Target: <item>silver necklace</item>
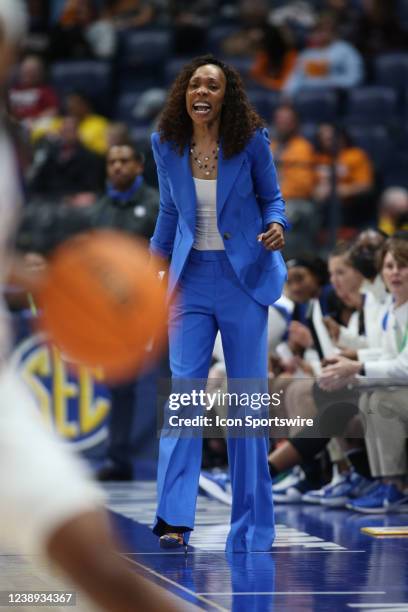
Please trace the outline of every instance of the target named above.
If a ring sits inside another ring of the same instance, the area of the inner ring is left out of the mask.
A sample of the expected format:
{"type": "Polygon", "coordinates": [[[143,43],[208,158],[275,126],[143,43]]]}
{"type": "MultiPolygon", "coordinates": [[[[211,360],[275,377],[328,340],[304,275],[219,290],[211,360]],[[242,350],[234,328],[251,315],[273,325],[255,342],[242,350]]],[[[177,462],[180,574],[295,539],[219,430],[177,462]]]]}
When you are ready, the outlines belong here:
{"type": "Polygon", "coordinates": [[[202,172],[207,176],[209,176],[216,170],[219,150],[219,141],[217,141],[215,149],[213,149],[211,154],[205,155],[201,158],[202,154],[201,152],[197,152],[195,148],[197,143],[193,142],[191,144],[190,153],[193,161],[202,172]]]}

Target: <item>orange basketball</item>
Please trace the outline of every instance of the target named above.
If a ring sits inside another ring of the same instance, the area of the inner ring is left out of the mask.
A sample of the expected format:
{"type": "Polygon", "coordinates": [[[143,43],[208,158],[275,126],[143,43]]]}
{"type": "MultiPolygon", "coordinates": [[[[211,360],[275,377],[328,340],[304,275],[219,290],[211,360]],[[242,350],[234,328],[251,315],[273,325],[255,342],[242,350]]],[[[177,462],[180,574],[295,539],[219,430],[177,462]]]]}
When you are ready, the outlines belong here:
{"type": "Polygon", "coordinates": [[[146,347],[150,347],[149,356],[157,356],[164,343],[167,325],[166,292],[164,284],[159,278],[160,263],[150,255],[145,244],[125,234],[110,229],[83,234],[67,241],[58,248],[51,258],[46,278],[37,298],[41,312],[40,325],[46,332],[51,340],[69,359],[90,367],[102,367],[107,382],[119,382],[131,377],[146,363],[146,347]]]}

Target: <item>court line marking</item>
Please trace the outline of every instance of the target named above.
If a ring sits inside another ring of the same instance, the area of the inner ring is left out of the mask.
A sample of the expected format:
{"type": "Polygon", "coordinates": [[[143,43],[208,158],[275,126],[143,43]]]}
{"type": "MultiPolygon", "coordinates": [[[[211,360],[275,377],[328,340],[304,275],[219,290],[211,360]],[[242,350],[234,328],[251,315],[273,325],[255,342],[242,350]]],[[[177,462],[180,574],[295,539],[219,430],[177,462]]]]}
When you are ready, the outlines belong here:
{"type": "MultiPolygon", "coordinates": [[[[296,550],[282,551],[278,550],[264,551],[256,551],[245,553],[251,555],[270,554],[274,555],[281,554],[321,554],[344,553],[365,553],[368,551],[362,550],[339,550],[335,549],[331,550],[296,550]]],[[[202,549],[188,548],[188,555],[224,555],[226,551],[215,551],[202,549]]],[[[185,555],[185,552],[174,552],[170,553],[160,552],[136,552],[120,553],[124,555],[137,555],[141,556],[154,555],[185,555]]]]}
{"type": "Polygon", "coordinates": [[[374,608],[383,609],[393,609],[397,608],[400,609],[404,608],[404,609],[408,610],[408,602],[402,602],[400,603],[348,603],[347,606],[351,608],[365,608],[376,609],[374,608]]]}
{"type": "Polygon", "coordinates": [[[239,596],[262,595],[295,595],[293,596],[304,595],[384,595],[387,593],[383,591],[311,591],[306,592],[302,591],[298,592],[294,591],[275,591],[271,592],[209,592],[199,593],[196,595],[204,596],[208,596],[212,595],[216,596],[220,596],[224,595],[229,596],[239,596]]]}
{"type": "Polygon", "coordinates": [[[209,606],[221,612],[229,612],[229,610],[212,601],[208,599],[204,596],[206,594],[198,594],[191,590],[172,580],[150,568],[126,556],[127,555],[119,554],[122,556],[130,563],[135,565],[141,568],[162,580],[183,591],[209,606]]]}

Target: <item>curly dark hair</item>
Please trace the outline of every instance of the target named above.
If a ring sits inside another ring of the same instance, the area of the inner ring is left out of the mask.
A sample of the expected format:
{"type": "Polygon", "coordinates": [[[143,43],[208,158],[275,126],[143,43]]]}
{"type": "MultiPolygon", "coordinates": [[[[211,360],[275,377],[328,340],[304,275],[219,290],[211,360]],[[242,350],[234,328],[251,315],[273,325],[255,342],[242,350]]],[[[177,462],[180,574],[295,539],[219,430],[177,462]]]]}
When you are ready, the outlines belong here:
{"type": "Polygon", "coordinates": [[[168,141],[174,144],[175,149],[182,155],[185,146],[189,144],[192,136],[192,122],[187,112],[185,98],[187,87],[192,75],[201,66],[211,64],[220,67],[226,78],[226,89],[220,124],[220,135],[223,145],[223,156],[227,159],[241,152],[257,129],[265,125],[262,119],[251,105],[246,94],[242,80],[238,72],[230,66],[210,55],[205,55],[194,59],[184,66],[171,87],[163,110],[161,114],[158,129],[162,141],[168,141]]]}

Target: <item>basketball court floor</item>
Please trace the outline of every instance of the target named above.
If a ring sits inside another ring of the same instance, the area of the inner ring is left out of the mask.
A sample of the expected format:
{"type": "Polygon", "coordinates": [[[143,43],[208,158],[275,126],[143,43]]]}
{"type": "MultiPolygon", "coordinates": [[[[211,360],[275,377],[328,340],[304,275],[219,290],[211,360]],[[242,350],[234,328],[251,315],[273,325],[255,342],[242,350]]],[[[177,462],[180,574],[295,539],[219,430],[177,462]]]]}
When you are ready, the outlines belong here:
{"type": "MultiPolygon", "coordinates": [[[[408,538],[374,538],[359,531],[364,526],[402,525],[408,523],[408,515],[390,515],[386,517],[368,517],[341,510],[332,510],[310,505],[276,505],[277,538],[271,553],[225,555],[224,548],[229,519],[229,508],[217,501],[199,495],[197,509],[197,526],[191,538],[188,554],[161,550],[149,527],[155,508],[155,483],[150,481],[130,483],[109,483],[105,487],[108,497],[108,505],[124,546],[122,551],[135,571],[143,574],[177,598],[182,609],[245,612],[282,612],[354,610],[367,612],[392,611],[408,612],[408,538]]],[[[33,570],[26,561],[16,557],[0,555],[0,590],[15,588],[19,590],[51,588],[46,573],[39,564],[33,570]]],[[[94,608],[79,595],[76,612],[90,612],[94,608]]],[[[12,610],[35,610],[28,606],[12,610]]]]}

